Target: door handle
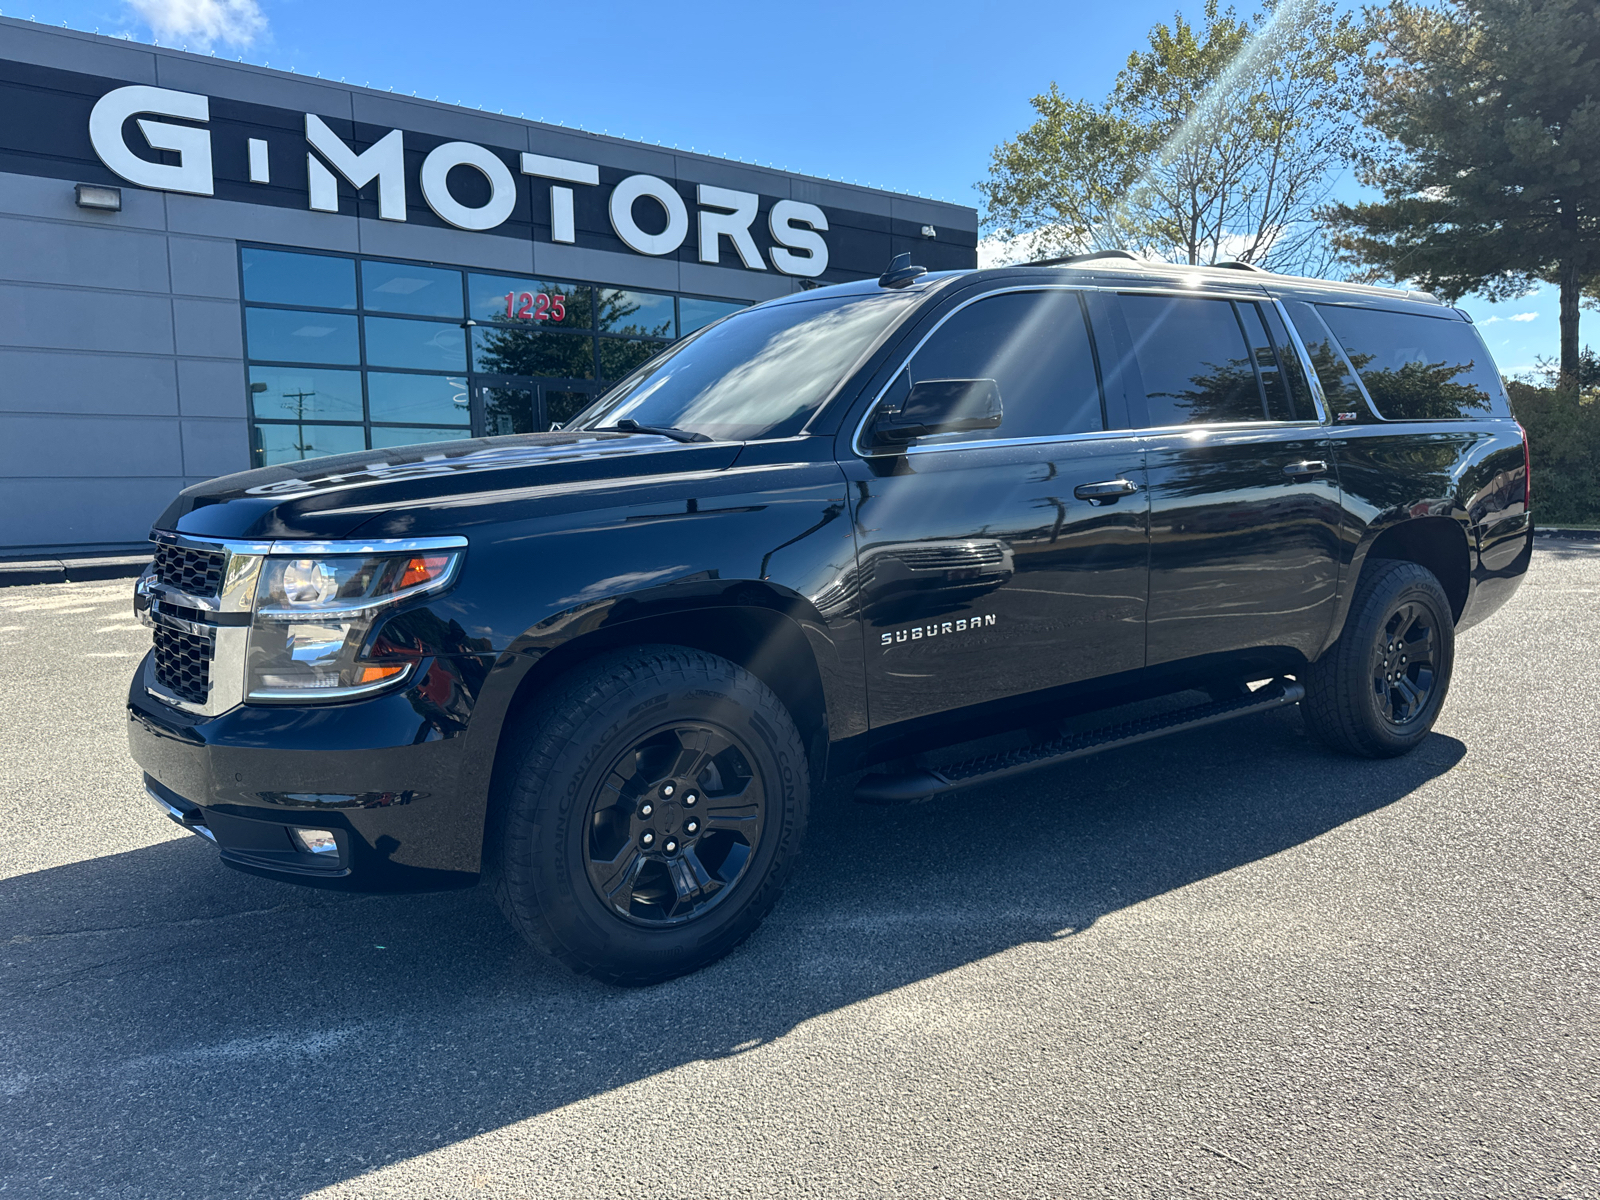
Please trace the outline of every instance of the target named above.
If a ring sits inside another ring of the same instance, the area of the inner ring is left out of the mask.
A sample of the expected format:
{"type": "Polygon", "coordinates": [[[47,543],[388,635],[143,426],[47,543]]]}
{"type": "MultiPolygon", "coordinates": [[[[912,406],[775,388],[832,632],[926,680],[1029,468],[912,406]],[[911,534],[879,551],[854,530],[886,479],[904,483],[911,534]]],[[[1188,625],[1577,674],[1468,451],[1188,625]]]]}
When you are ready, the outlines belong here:
{"type": "Polygon", "coordinates": [[[1117,479],[1101,482],[1079,485],[1074,488],[1074,497],[1094,503],[1105,503],[1114,502],[1121,497],[1135,493],[1139,490],[1139,486],[1131,480],[1123,479],[1117,479]]]}
{"type": "Polygon", "coordinates": [[[1282,470],[1285,475],[1293,477],[1304,477],[1324,474],[1328,471],[1327,462],[1319,460],[1303,460],[1287,464],[1282,470]]]}

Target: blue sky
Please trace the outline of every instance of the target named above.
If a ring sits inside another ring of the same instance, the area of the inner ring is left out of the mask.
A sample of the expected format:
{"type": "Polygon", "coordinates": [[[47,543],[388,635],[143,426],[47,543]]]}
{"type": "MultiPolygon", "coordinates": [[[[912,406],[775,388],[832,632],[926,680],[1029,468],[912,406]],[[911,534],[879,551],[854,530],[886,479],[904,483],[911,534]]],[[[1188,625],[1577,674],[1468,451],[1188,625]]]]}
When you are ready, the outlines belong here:
{"type": "MultiPolygon", "coordinates": [[[[1056,81],[1067,95],[1103,99],[1129,52],[1176,10],[1198,20],[1202,1],[1122,0],[1118,3],[840,3],[830,0],[804,5],[704,2],[680,8],[644,3],[505,5],[499,11],[473,6],[394,0],[380,6],[292,0],[25,0],[4,15],[215,52],[221,56],[540,119],[974,205],[993,147],[1030,123],[1029,98],[1056,81]]],[[[1498,305],[1466,300],[1505,373],[1520,373],[1557,348],[1556,299],[1548,287],[1523,300],[1498,305]]]]}

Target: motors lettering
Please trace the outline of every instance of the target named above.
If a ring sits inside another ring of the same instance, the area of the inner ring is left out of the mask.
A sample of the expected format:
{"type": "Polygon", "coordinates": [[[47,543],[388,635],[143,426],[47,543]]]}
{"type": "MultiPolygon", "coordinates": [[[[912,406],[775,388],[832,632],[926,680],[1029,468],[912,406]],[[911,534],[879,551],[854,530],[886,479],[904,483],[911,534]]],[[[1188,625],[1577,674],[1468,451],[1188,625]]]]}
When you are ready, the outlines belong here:
{"type": "MultiPolygon", "coordinates": [[[[121,178],[140,187],[204,196],[216,195],[209,96],[144,85],[130,85],[109,91],[96,102],[89,120],[90,143],[105,166],[121,178]],[[177,163],[151,161],[137,154],[124,139],[124,122],[132,117],[150,149],[173,153],[177,163]]],[[[575,244],[574,187],[600,187],[600,165],[526,152],[497,151],[459,140],[434,147],[421,163],[419,180],[423,200],[438,218],[461,230],[487,232],[505,223],[514,211],[522,175],[549,189],[551,242],[575,244]],[[488,184],[488,200],[469,207],[452,193],[448,178],[456,167],[471,168],[488,184]]],[[[720,265],[726,240],[745,270],[769,269],[749,230],[759,211],[759,194],[697,184],[695,221],[675,184],[649,174],[633,174],[614,185],[607,206],[613,231],[634,252],[653,256],[674,255],[697,227],[699,262],[720,265]],[[635,221],[634,203],[648,199],[665,216],[665,231],[650,234],[635,221]]],[[[406,222],[408,204],[404,131],[395,129],[357,153],[316,114],[305,114],[305,142],[275,149],[280,159],[286,148],[306,159],[309,210],[339,214],[339,178],[356,190],[377,184],[379,221],[406,222]]],[[[817,277],[828,268],[827,217],[818,206],[786,197],[772,204],[768,216],[771,266],[786,276],[817,277]]],[[[250,183],[271,185],[274,149],[264,138],[247,138],[250,183]]]]}

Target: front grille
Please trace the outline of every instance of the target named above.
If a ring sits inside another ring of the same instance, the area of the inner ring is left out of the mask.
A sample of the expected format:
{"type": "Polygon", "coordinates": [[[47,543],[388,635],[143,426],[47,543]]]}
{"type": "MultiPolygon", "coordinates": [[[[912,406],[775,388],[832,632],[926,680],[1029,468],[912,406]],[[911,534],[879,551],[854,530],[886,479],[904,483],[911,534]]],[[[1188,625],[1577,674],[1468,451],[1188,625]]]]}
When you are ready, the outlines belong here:
{"type": "Polygon", "coordinates": [[[160,582],[192,596],[209,598],[216,597],[220,590],[225,559],[225,553],[187,548],[163,543],[157,545],[153,560],[153,573],[160,582]]]}
{"type": "Polygon", "coordinates": [[[213,656],[213,638],[190,634],[157,625],[154,631],[154,670],[157,680],[179,698],[194,704],[205,704],[210,688],[209,670],[213,656]]]}

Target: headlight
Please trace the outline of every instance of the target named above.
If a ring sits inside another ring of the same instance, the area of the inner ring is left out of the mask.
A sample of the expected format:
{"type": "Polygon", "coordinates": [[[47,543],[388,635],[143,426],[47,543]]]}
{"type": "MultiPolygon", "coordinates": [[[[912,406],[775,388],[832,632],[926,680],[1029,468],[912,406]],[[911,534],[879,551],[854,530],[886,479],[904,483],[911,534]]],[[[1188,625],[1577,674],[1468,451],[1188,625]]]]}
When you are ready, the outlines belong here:
{"type": "Polygon", "coordinates": [[[371,693],[402,682],[415,667],[415,662],[362,662],[360,653],[378,618],[394,605],[412,597],[450,586],[462,557],[461,551],[426,549],[399,553],[325,554],[267,558],[260,574],[247,652],[246,697],[253,701],[299,701],[345,698],[371,693]]]}

